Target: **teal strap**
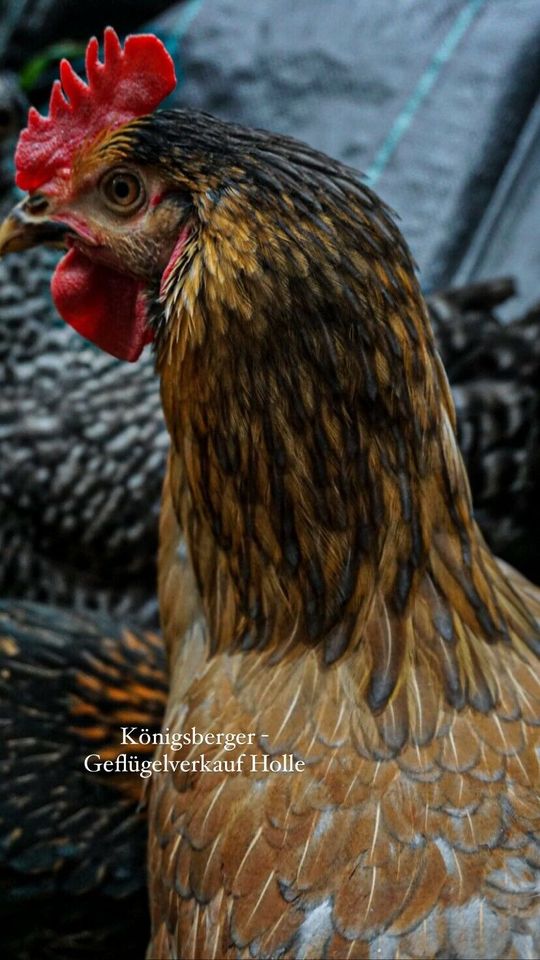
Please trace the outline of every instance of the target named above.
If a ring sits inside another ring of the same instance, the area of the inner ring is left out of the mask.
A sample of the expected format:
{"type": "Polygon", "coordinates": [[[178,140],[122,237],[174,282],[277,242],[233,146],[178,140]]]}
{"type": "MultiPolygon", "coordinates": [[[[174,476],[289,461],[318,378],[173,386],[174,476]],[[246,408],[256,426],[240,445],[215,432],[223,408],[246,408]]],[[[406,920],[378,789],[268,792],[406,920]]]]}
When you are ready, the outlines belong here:
{"type": "Polygon", "coordinates": [[[403,137],[411,125],[416,114],[438,78],[444,66],[448,63],[457,47],[479,12],[488,0],[468,0],[455,19],[453,23],[404,106],[394,122],[386,138],[377,152],[373,161],[365,173],[365,178],[370,186],[374,186],[380,178],[403,137]]]}

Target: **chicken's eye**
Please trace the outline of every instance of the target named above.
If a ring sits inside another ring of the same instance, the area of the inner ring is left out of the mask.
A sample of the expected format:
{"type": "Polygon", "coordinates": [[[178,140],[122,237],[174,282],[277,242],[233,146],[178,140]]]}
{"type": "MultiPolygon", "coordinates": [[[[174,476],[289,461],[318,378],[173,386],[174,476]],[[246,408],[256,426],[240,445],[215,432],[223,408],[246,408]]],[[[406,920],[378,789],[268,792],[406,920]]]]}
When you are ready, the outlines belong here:
{"type": "Polygon", "coordinates": [[[101,182],[100,186],[103,197],[108,207],[116,212],[132,213],[141,207],[145,199],[145,192],[141,180],[133,173],[129,171],[116,170],[107,174],[101,182]]]}

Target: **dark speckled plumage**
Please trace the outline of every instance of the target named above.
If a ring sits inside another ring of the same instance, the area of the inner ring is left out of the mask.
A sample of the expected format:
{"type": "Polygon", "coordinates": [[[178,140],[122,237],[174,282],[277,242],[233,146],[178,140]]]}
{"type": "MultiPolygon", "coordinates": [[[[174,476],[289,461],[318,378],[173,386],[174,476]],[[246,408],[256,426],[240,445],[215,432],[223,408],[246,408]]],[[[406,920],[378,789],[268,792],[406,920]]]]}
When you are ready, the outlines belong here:
{"type": "Polygon", "coordinates": [[[50,275],[58,256],[48,251],[34,249],[0,262],[0,366],[3,384],[0,401],[0,595],[24,598],[90,612],[99,611],[146,625],[157,625],[155,552],[159,499],[168,441],[159,406],[159,389],[150,356],[138,367],[123,365],[86,344],[59,319],[50,301],[50,275]]]}
{"type": "MultiPolygon", "coordinates": [[[[166,689],[162,644],[156,636],[123,630],[105,617],[84,617],[31,603],[4,600],[0,605],[0,865],[2,946],[4,956],[67,960],[89,956],[103,960],[119,956],[142,957],[148,923],[145,876],[146,833],[142,778],[136,776],[110,775],[103,777],[84,771],[85,756],[100,752],[106,759],[137,748],[120,746],[120,725],[140,725],[152,731],[160,729],[166,689]]],[[[139,748],[139,756],[151,756],[151,748],[139,748]]]]}
{"type": "Polygon", "coordinates": [[[429,301],[431,318],[435,334],[452,387],[458,422],[458,438],[470,478],[476,517],[493,550],[537,582],[540,578],[540,433],[540,306],[534,307],[508,325],[497,320],[496,305],[512,296],[513,284],[508,279],[475,284],[463,289],[434,294],[429,301]]]}

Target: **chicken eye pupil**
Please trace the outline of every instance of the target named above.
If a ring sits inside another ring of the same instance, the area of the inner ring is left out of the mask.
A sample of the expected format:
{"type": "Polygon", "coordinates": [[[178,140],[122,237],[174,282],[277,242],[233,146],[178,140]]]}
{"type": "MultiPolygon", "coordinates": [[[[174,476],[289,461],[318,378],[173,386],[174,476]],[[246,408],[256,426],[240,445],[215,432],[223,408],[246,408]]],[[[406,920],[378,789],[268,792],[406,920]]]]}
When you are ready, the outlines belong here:
{"type": "Polygon", "coordinates": [[[132,187],[125,179],[117,178],[114,183],[114,191],[118,200],[125,200],[130,198],[131,191],[132,187]]]}

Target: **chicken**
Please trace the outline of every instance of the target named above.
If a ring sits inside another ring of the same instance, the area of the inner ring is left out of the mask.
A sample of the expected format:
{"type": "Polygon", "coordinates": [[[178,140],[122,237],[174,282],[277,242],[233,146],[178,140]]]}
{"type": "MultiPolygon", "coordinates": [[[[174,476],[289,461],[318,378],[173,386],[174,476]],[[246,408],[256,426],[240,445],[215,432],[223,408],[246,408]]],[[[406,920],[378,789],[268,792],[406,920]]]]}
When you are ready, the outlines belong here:
{"type": "Polygon", "coordinates": [[[58,258],[49,250],[39,248],[22,252],[0,263],[0,360],[3,386],[0,398],[0,492],[0,596],[22,598],[68,608],[85,614],[100,611],[120,621],[157,628],[156,566],[155,562],[160,493],[169,440],[160,414],[159,385],[150,361],[136,366],[121,363],[87,344],[59,318],[50,300],[50,277],[58,258]]]}
{"type": "Polygon", "coordinates": [[[501,324],[492,308],[512,296],[515,287],[511,281],[500,280],[480,283],[432,295],[428,301],[436,341],[444,361],[456,406],[458,440],[470,480],[476,519],[490,546],[525,574],[537,581],[540,576],[540,558],[538,547],[540,536],[540,511],[538,494],[540,477],[540,308],[534,307],[508,324],[501,324]]]}
{"type": "Polygon", "coordinates": [[[0,602],[0,880],[3,892],[1,915],[3,954],[19,958],[57,958],[143,956],[150,923],[146,907],[144,783],[137,769],[116,775],[95,773],[95,755],[114,762],[122,753],[148,763],[153,747],[142,743],[124,745],[121,728],[144,727],[151,734],[160,728],[166,697],[162,642],[153,634],[121,630],[107,618],[78,616],[34,603],[0,602]],[[84,765],[90,755],[90,771],[84,765]]]}
{"type": "MultiPolygon", "coordinates": [[[[154,629],[157,622],[156,576],[157,520],[168,442],[151,355],[146,352],[137,365],[121,364],[84,341],[59,318],[50,299],[50,277],[59,257],[45,247],[26,250],[0,261],[0,363],[4,386],[0,396],[0,494],[0,596],[28,599],[91,614],[96,611],[154,629]]],[[[537,545],[540,534],[539,497],[540,470],[539,453],[540,356],[529,335],[538,332],[540,314],[504,326],[494,317],[492,299],[508,292],[508,284],[492,283],[434,294],[427,299],[437,345],[447,369],[458,414],[458,439],[470,479],[476,518],[492,549],[535,580],[540,573],[537,545]]]]}
{"type": "Polygon", "coordinates": [[[16,151],[17,184],[29,194],[1,227],[0,244],[4,252],[64,237],[69,249],[52,277],[53,298],[63,318],[103,349],[133,362],[152,341],[171,446],[160,524],[160,608],[169,657],[170,689],[164,732],[212,734],[185,747],[182,766],[170,767],[166,743],[158,749],[149,810],[152,934],[148,957],[517,957],[539,953],[537,819],[540,594],[533,586],[493,557],[473,520],[468,482],[456,441],[454,408],[407,247],[382,202],[345,166],[291,139],[225,124],[205,114],[154,109],[175,83],[170,59],[155,37],[129,37],[122,50],[114,32],[107,30],[103,65],[93,39],[87,50],[87,87],[64,62],[46,119],[32,111],[16,151]],[[227,734],[237,743],[232,771],[222,739],[227,734]],[[187,540],[191,567],[182,562],[181,537],[187,540]]]}
{"type": "MultiPolygon", "coordinates": [[[[50,299],[50,276],[58,260],[57,252],[40,247],[24,250],[0,263],[0,361],[4,387],[0,399],[0,439],[3,454],[0,463],[0,595],[35,600],[90,614],[96,610],[143,627],[156,627],[155,562],[159,501],[168,442],[150,353],[135,367],[122,364],[87,344],[60,319],[50,299]]],[[[537,438],[540,372],[540,353],[534,347],[540,317],[500,324],[493,308],[513,294],[512,281],[495,280],[431,294],[427,301],[437,346],[443,359],[457,405],[458,439],[470,479],[476,518],[492,549],[535,580],[540,574],[536,545],[540,532],[537,491],[540,475],[537,438]]],[[[21,95],[11,77],[4,96],[10,132],[23,120],[21,95]]]]}
{"type": "MultiPolygon", "coordinates": [[[[60,319],[50,299],[50,276],[59,258],[57,251],[38,248],[21,252],[0,264],[0,365],[3,386],[0,401],[0,442],[3,448],[0,469],[0,596],[22,598],[63,606],[91,616],[96,611],[145,627],[157,627],[155,544],[160,492],[168,442],[159,408],[159,386],[150,362],[135,368],[120,364],[86,343],[60,319]],[[138,418],[142,410],[152,410],[141,429],[138,418]]],[[[24,98],[13,76],[0,73],[0,131],[0,141],[15,134],[25,120],[24,98]]],[[[2,197],[2,205],[13,204],[12,184],[2,197]]],[[[12,180],[12,148],[9,159],[12,180]]],[[[6,150],[9,140],[0,144],[6,150]]]]}

